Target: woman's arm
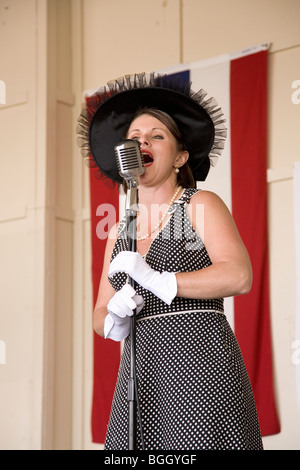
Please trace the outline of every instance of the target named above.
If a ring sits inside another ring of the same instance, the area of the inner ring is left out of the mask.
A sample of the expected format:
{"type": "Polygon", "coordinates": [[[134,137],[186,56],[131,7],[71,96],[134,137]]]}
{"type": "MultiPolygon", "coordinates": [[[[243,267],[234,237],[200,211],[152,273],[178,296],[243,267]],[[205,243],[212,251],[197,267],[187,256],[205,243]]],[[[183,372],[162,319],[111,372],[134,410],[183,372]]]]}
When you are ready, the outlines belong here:
{"type": "Polygon", "coordinates": [[[219,298],[248,293],[251,288],[252,282],[252,272],[251,265],[247,251],[241,239],[235,224],[231,215],[225,204],[216,194],[206,191],[201,191],[192,197],[188,210],[188,214],[195,229],[203,241],[213,264],[206,268],[196,271],[188,273],[177,273],[177,295],[186,298],[219,298]],[[198,216],[203,213],[203,217],[198,216]]]}
{"type": "MultiPolygon", "coordinates": [[[[191,272],[173,273],[165,272],[161,273],[151,268],[139,253],[127,251],[120,252],[110,264],[108,273],[110,277],[117,272],[126,272],[137,282],[169,305],[175,296],[190,298],[206,299],[219,298],[248,293],[252,283],[252,273],[250,261],[245,247],[239,235],[231,215],[226,206],[218,196],[213,193],[204,191],[194,195],[187,210],[192,223],[202,239],[212,262],[211,266],[191,272]],[[203,224],[199,223],[198,213],[204,210],[203,224]]],[[[104,271],[107,273],[107,263],[104,271]]],[[[108,281],[104,280],[104,285],[108,281]]]]}
{"type": "Polygon", "coordinates": [[[108,279],[108,271],[112,253],[117,237],[117,224],[111,230],[108,237],[105,252],[103,266],[96,304],[94,309],[93,318],[93,324],[95,332],[101,336],[104,336],[104,322],[106,317],[108,313],[107,309],[107,305],[110,300],[116,292],[110,283],[108,279]]]}

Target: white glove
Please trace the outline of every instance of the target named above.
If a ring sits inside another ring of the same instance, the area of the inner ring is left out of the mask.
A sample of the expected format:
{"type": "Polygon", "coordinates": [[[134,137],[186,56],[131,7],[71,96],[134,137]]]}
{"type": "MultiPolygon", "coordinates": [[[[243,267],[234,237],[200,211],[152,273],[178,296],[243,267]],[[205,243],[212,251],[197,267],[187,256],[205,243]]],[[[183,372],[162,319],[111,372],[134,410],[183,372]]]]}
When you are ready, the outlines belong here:
{"type": "Polygon", "coordinates": [[[161,273],[152,269],[138,252],[122,251],[114,258],[110,264],[108,276],[111,277],[118,272],[125,272],[133,279],[143,287],[151,292],[169,305],[170,305],[177,293],[177,282],[175,273],[165,272],[161,273]]]}
{"type": "Polygon", "coordinates": [[[135,290],[129,284],[125,284],[110,300],[107,306],[108,314],[105,319],[104,328],[104,337],[116,341],[120,341],[126,338],[130,331],[130,318],[133,314],[133,310],[136,309],[137,313],[143,308],[144,304],[142,296],[136,294],[135,290]]]}

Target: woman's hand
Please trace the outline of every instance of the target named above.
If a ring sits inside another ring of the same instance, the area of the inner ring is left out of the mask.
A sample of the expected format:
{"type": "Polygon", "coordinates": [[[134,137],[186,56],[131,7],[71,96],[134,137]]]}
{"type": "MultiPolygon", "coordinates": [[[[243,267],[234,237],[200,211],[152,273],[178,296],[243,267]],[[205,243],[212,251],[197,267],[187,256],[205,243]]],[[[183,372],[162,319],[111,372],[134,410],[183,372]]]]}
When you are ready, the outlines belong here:
{"type": "Polygon", "coordinates": [[[125,272],[133,279],[143,287],[151,292],[166,303],[170,305],[177,292],[177,285],[175,273],[165,272],[161,273],[152,269],[138,252],[122,251],[111,262],[109,269],[108,276],[111,277],[117,272],[125,272]]]}
{"type": "Polygon", "coordinates": [[[125,284],[120,291],[116,292],[107,305],[107,309],[108,313],[105,319],[104,326],[104,337],[116,341],[120,341],[126,338],[130,331],[130,318],[133,314],[135,308],[138,314],[143,307],[144,303],[142,296],[136,294],[135,290],[129,284],[125,284]]]}

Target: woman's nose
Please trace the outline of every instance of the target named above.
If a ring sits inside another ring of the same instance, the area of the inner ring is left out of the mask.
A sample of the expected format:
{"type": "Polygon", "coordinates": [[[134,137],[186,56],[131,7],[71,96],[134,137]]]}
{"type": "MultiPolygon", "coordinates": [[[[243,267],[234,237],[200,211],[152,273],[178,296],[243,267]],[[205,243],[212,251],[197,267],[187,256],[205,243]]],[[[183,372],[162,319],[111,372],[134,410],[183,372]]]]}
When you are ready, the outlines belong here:
{"type": "Polygon", "coordinates": [[[141,146],[143,145],[148,146],[149,144],[149,140],[147,136],[145,135],[146,136],[141,136],[139,137],[139,141],[141,146]]]}

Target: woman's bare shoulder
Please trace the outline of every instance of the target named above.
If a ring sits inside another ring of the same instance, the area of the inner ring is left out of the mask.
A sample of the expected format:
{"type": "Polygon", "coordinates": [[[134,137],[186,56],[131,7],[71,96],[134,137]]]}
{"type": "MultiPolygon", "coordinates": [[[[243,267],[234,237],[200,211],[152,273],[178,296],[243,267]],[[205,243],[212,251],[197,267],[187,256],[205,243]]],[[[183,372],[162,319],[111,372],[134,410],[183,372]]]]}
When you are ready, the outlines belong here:
{"type": "Polygon", "coordinates": [[[197,205],[204,205],[206,209],[217,210],[222,210],[228,213],[228,209],[226,205],[219,195],[211,191],[205,190],[200,190],[191,197],[190,201],[190,205],[191,205],[193,209],[197,207],[197,205]]]}

